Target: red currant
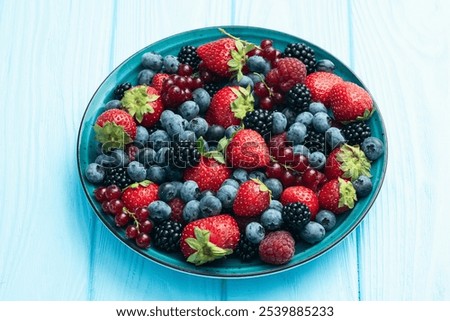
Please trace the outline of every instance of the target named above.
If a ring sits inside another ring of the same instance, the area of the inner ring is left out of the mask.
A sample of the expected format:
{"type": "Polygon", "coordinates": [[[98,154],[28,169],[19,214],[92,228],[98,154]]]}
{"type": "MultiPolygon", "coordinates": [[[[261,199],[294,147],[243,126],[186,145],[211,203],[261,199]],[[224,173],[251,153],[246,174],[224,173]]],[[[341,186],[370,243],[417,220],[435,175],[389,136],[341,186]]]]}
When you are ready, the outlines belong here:
{"type": "Polygon", "coordinates": [[[136,218],[139,222],[142,222],[149,218],[149,211],[147,207],[140,207],[135,210],[135,214],[136,218]]]}
{"type": "Polygon", "coordinates": [[[290,147],[280,148],[277,156],[275,156],[278,161],[282,164],[290,164],[292,163],[294,159],[294,155],[292,147],[290,147]]]}
{"type": "Polygon", "coordinates": [[[290,163],[288,164],[296,171],[302,173],[308,168],[309,164],[307,157],[301,154],[294,154],[293,161],[290,163]]]}
{"type": "Polygon", "coordinates": [[[316,192],[320,190],[320,188],[324,185],[327,180],[326,175],[321,172],[313,168],[307,168],[303,174],[302,177],[301,184],[306,187],[307,187],[316,192]]]}
{"type": "Polygon", "coordinates": [[[136,238],[136,243],[139,247],[143,248],[147,248],[150,247],[150,242],[151,240],[149,235],[145,233],[142,232],[138,234],[136,238]]]}
{"type": "Polygon", "coordinates": [[[110,213],[109,206],[109,201],[106,201],[102,202],[101,206],[103,211],[106,213],[110,213]]]}
{"type": "Polygon", "coordinates": [[[272,99],[275,105],[279,105],[283,103],[283,95],[281,93],[277,92],[273,92],[272,97],[272,99]]]}
{"type": "Polygon", "coordinates": [[[248,58],[249,57],[254,56],[261,56],[262,54],[262,50],[258,48],[254,48],[254,49],[247,53],[248,58]]]}
{"type": "Polygon", "coordinates": [[[118,214],[122,213],[122,212],[124,205],[122,201],[118,199],[114,199],[114,200],[109,201],[108,207],[110,212],[117,215],[118,214]]]}
{"type": "Polygon", "coordinates": [[[297,178],[291,171],[287,170],[286,169],[280,179],[284,187],[287,188],[287,187],[295,185],[297,178]]]}
{"type": "Polygon", "coordinates": [[[118,227],[126,226],[125,225],[129,223],[130,218],[127,213],[122,212],[122,213],[116,215],[115,218],[115,222],[118,227]]]}
{"type": "Polygon", "coordinates": [[[274,104],[273,105],[273,100],[268,96],[261,98],[259,104],[261,108],[261,109],[270,110],[273,108],[274,104]]]}
{"type": "Polygon", "coordinates": [[[102,186],[100,186],[94,191],[94,195],[97,201],[101,203],[107,200],[105,193],[106,191],[106,187],[102,186]]]}
{"type": "Polygon", "coordinates": [[[271,178],[275,178],[280,179],[284,172],[284,170],[282,166],[277,162],[273,163],[271,163],[269,167],[267,167],[266,171],[266,175],[271,178]]]}
{"type": "Polygon", "coordinates": [[[109,200],[118,199],[120,198],[122,193],[120,188],[116,185],[111,185],[107,187],[105,193],[107,199],[109,200]]]}
{"type": "Polygon", "coordinates": [[[269,96],[269,91],[266,85],[262,82],[257,82],[254,86],[254,91],[257,96],[261,98],[263,98],[269,96]]]}
{"type": "Polygon", "coordinates": [[[152,230],[154,226],[153,222],[152,221],[147,219],[141,223],[141,227],[140,228],[142,232],[146,233],[150,233],[152,230]]]}
{"type": "Polygon", "coordinates": [[[193,69],[190,65],[186,64],[180,64],[178,70],[178,74],[182,76],[188,76],[192,75],[193,71],[193,69]]]}
{"type": "Polygon", "coordinates": [[[202,87],[203,85],[202,80],[200,78],[196,77],[194,78],[189,78],[192,79],[192,84],[189,88],[193,91],[194,90],[202,87]]]}
{"type": "Polygon", "coordinates": [[[133,225],[129,225],[126,229],[126,235],[129,239],[133,239],[137,237],[138,233],[138,229],[133,225]]]}
{"type": "Polygon", "coordinates": [[[260,46],[263,49],[268,48],[266,47],[271,47],[273,43],[272,40],[266,39],[265,39],[261,41],[260,46]]]}
{"type": "Polygon", "coordinates": [[[274,61],[277,57],[277,50],[275,48],[271,47],[265,47],[263,51],[264,58],[265,58],[270,61],[274,61]]]}

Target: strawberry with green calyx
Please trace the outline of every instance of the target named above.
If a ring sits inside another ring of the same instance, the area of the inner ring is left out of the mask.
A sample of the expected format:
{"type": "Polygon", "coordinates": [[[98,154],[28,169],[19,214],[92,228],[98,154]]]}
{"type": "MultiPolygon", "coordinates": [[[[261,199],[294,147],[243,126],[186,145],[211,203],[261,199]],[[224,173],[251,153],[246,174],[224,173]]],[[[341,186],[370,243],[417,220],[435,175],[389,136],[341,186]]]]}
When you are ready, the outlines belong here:
{"type": "Polygon", "coordinates": [[[123,190],[121,198],[123,203],[125,207],[131,211],[134,211],[138,208],[142,207],[146,207],[154,201],[158,200],[158,185],[148,180],[143,180],[145,181],[135,183],[130,185],[123,190]]]}
{"type": "Polygon", "coordinates": [[[359,146],[352,146],[345,144],[333,150],[328,157],[325,166],[324,172],[328,180],[334,179],[340,177],[353,181],[362,175],[369,177],[371,177],[371,164],[359,146]]]}
{"type": "Polygon", "coordinates": [[[237,86],[226,86],[219,90],[213,97],[209,107],[205,116],[205,118],[210,125],[219,125],[226,128],[232,125],[239,125],[246,114],[246,113],[254,110],[254,98],[249,87],[245,88],[237,86]]]}
{"type": "Polygon", "coordinates": [[[319,192],[319,195],[318,195],[320,207],[323,209],[328,210],[336,214],[339,214],[353,208],[357,199],[356,192],[351,182],[348,181],[341,178],[331,180],[325,184],[319,192]]]}
{"type": "Polygon", "coordinates": [[[234,168],[253,169],[267,167],[270,162],[270,158],[269,149],[265,142],[263,137],[256,131],[249,129],[240,129],[231,140],[226,149],[226,161],[234,168]]]}
{"type": "Polygon", "coordinates": [[[213,216],[193,221],[185,226],[182,233],[180,243],[181,250],[187,261],[196,265],[201,265],[226,256],[233,253],[239,242],[240,236],[240,232],[237,224],[235,220],[231,215],[224,214],[213,216]]]}
{"type": "Polygon", "coordinates": [[[271,192],[267,186],[264,183],[257,179],[251,179],[241,184],[237,192],[235,200],[233,204],[233,209],[234,213],[238,216],[254,217],[259,215],[265,210],[269,207],[271,199],[271,192]]]}
{"type": "Polygon", "coordinates": [[[227,78],[235,75],[238,81],[242,79],[243,76],[242,69],[246,64],[248,58],[247,54],[255,48],[255,45],[230,35],[222,29],[218,29],[230,38],[224,38],[202,45],[197,48],[197,53],[198,55],[209,70],[223,77],[227,78]]]}
{"type": "Polygon", "coordinates": [[[132,116],[125,111],[118,109],[111,109],[102,113],[97,119],[94,128],[96,135],[96,140],[105,145],[106,149],[109,150],[116,148],[123,149],[128,144],[132,142],[136,135],[137,126],[132,116]]]}
{"type": "Polygon", "coordinates": [[[151,127],[157,123],[163,111],[163,105],[157,90],[150,86],[140,85],[142,86],[137,86],[125,91],[124,96],[121,101],[124,109],[127,110],[130,115],[134,117],[139,124],[145,127],[151,127]]]}
{"type": "Polygon", "coordinates": [[[372,115],[374,110],[372,99],[368,92],[361,87],[351,82],[343,82],[335,85],[331,90],[328,97],[328,102],[330,109],[331,109],[336,120],[342,122],[363,121],[369,119],[372,115]]]}

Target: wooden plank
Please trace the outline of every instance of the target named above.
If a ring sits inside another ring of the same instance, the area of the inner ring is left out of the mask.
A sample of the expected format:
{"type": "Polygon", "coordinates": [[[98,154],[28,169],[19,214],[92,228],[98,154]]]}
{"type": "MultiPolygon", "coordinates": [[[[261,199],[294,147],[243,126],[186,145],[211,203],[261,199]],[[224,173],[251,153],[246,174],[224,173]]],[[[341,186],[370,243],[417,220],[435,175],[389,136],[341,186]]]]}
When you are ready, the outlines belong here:
{"type": "Polygon", "coordinates": [[[2,191],[0,195],[0,209],[3,217],[0,226],[0,299],[17,300],[84,300],[88,298],[88,290],[90,230],[94,224],[92,214],[82,193],[76,168],[76,139],[79,123],[88,100],[108,69],[107,61],[102,58],[107,55],[110,44],[110,37],[103,37],[111,31],[111,7],[108,3],[67,5],[57,1],[49,2],[7,1],[2,3],[0,13],[0,35],[3,43],[0,49],[2,94],[3,98],[1,123],[2,141],[2,150],[7,151],[11,158],[1,162],[2,191]]]}
{"type": "Polygon", "coordinates": [[[450,261],[447,205],[448,179],[446,167],[448,136],[445,132],[449,119],[447,107],[450,78],[448,16],[450,12],[449,2],[443,1],[414,2],[406,1],[378,1],[374,6],[365,1],[353,1],[351,9],[354,19],[354,67],[373,94],[385,119],[389,141],[389,162],[386,180],[380,195],[374,207],[361,227],[359,253],[361,300],[450,300],[450,261]]]}

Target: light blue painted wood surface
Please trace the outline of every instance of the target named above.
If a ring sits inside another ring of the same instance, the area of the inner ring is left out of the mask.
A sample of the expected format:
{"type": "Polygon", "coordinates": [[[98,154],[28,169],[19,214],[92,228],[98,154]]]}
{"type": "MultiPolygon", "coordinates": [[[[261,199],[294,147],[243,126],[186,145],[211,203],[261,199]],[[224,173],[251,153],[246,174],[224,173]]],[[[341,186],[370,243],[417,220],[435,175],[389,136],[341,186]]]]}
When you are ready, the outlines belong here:
{"type": "Polygon", "coordinates": [[[450,300],[450,242],[447,187],[448,125],[450,119],[447,106],[449,99],[449,32],[446,24],[450,11],[448,1],[287,1],[205,1],[50,1],[0,0],[0,84],[2,100],[0,121],[4,156],[0,164],[0,300],[435,300],[450,300]],[[96,218],[83,196],[76,169],[76,135],[84,109],[100,82],[121,62],[136,51],[155,41],[179,32],[200,27],[229,24],[259,26],[294,34],[326,49],[350,66],[368,87],[379,105],[386,123],[390,145],[388,170],[384,186],[375,204],[362,224],[340,244],[311,263],[277,275],[243,280],[216,280],[190,276],[164,268],[133,253],[114,237],[96,218]]]}

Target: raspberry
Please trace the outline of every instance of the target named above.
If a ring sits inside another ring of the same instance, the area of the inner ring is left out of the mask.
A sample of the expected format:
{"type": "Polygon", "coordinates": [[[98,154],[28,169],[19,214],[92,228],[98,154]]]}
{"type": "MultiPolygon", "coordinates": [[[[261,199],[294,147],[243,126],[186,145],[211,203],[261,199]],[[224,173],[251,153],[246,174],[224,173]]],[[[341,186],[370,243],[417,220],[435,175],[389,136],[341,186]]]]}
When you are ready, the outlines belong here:
{"type": "Polygon", "coordinates": [[[278,60],[276,67],[269,72],[266,78],[267,84],[281,90],[282,92],[286,92],[290,90],[295,84],[300,83],[304,83],[306,76],[307,72],[306,67],[298,58],[282,58],[278,60]]]}
{"type": "Polygon", "coordinates": [[[296,58],[300,60],[304,63],[307,68],[308,73],[310,73],[314,72],[316,63],[314,50],[310,47],[303,43],[289,43],[285,49],[284,54],[285,57],[292,57],[296,58]]]}
{"type": "Polygon", "coordinates": [[[268,234],[264,240],[260,243],[259,248],[259,255],[261,260],[267,263],[271,264],[280,265],[288,262],[293,256],[295,252],[295,242],[292,236],[289,232],[285,231],[276,231],[268,234]]]}
{"type": "Polygon", "coordinates": [[[152,80],[152,86],[160,93],[161,93],[163,84],[165,80],[169,78],[169,75],[164,73],[159,73],[155,75],[152,80]]]}
{"type": "Polygon", "coordinates": [[[182,215],[185,204],[180,198],[175,198],[168,202],[167,203],[171,209],[172,210],[171,219],[172,220],[176,222],[183,223],[183,220],[182,215]]]}

